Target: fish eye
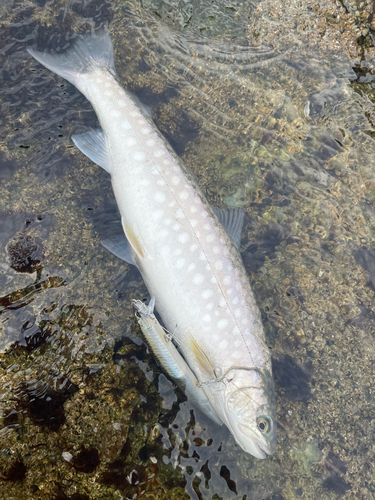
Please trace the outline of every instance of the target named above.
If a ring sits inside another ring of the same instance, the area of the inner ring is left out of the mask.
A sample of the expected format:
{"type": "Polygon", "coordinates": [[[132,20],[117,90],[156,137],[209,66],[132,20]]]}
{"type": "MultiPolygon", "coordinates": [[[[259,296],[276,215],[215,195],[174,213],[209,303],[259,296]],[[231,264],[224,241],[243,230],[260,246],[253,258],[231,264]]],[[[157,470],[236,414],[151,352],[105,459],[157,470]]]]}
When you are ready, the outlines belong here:
{"type": "Polygon", "coordinates": [[[258,428],[262,433],[266,433],[267,432],[271,429],[272,425],[271,419],[269,417],[265,416],[260,416],[257,420],[257,424],[258,428]]]}

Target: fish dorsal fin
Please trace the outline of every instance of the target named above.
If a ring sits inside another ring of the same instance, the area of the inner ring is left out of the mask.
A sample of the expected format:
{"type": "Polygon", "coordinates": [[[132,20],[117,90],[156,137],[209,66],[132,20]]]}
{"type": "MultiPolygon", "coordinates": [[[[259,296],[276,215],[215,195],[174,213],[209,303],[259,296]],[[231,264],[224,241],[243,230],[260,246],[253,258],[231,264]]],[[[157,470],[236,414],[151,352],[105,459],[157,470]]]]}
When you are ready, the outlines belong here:
{"type": "Polygon", "coordinates": [[[216,207],[212,207],[212,209],[229,236],[238,250],[239,250],[240,246],[241,234],[243,226],[245,211],[241,208],[227,209],[223,209],[216,207]]]}
{"type": "Polygon", "coordinates": [[[108,239],[102,240],[101,241],[102,246],[108,250],[116,256],[121,259],[132,265],[136,265],[133,259],[132,250],[131,246],[125,235],[122,233],[112,237],[108,239]]]}
{"type": "Polygon", "coordinates": [[[105,170],[110,174],[110,153],[104,132],[100,129],[96,129],[79,135],[73,135],[72,140],[79,150],[94,162],[105,170]]]}
{"type": "Polygon", "coordinates": [[[195,356],[197,365],[201,373],[203,373],[207,380],[211,380],[216,378],[216,376],[213,368],[208,357],[198,344],[196,340],[192,337],[191,343],[192,347],[192,351],[195,356]]]}

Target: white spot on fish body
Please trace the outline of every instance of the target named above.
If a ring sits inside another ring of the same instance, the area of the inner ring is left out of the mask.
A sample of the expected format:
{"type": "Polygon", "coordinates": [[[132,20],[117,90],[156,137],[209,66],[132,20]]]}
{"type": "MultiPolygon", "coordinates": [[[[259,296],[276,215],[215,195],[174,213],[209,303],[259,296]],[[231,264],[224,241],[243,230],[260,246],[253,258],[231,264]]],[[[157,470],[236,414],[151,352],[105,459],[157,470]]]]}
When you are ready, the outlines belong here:
{"type": "Polygon", "coordinates": [[[197,208],[193,206],[190,207],[190,212],[192,213],[196,213],[197,212],[197,208]]]}
{"type": "Polygon", "coordinates": [[[170,160],[168,159],[164,159],[163,162],[163,164],[168,165],[170,162],[170,160]]]}
{"type": "Polygon", "coordinates": [[[217,280],[215,276],[212,276],[210,280],[210,281],[212,284],[216,284],[217,282],[217,280]]]}
{"type": "Polygon", "coordinates": [[[140,112],[136,111],[138,110],[134,110],[130,112],[130,116],[135,117],[133,118],[141,116],[140,112]]]}
{"type": "Polygon", "coordinates": [[[179,195],[180,199],[185,200],[189,198],[189,193],[186,191],[182,191],[179,195]]]}
{"type": "Polygon", "coordinates": [[[160,179],[157,181],[157,185],[162,186],[166,185],[166,181],[165,183],[164,179],[160,179]]]}
{"type": "Polygon", "coordinates": [[[104,95],[108,97],[111,97],[113,94],[111,91],[107,90],[105,92],[104,90],[104,95]]]}
{"type": "Polygon", "coordinates": [[[175,215],[178,219],[182,219],[186,217],[185,216],[181,208],[178,208],[178,209],[175,214],[175,215]]]}
{"type": "Polygon", "coordinates": [[[204,276],[203,275],[198,273],[199,274],[196,274],[193,278],[193,280],[192,280],[194,284],[198,285],[202,284],[204,280],[204,276]]]}
{"type": "Polygon", "coordinates": [[[205,261],[206,259],[206,257],[203,251],[200,252],[198,257],[200,261],[205,261]]]}
{"type": "Polygon", "coordinates": [[[154,152],[154,157],[158,158],[162,156],[163,156],[164,152],[163,150],[159,149],[154,152]]]}
{"type": "Polygon", "coordinates": [[[234,313],[236,317],[240,317],[241,315],[241,309],[237,308],[238,309],[235,309],[234,313]]]}
{"type": "Polygon", "coordinates": [[[214,241],[214,237],[212,235],[208,235],[206,238],[206,240],[208,243],[212,243],[214,241]]]}
{"type": "Polygon", "coordinates": [[[124,144],[126,147],[130,147],[135,145],[137,142],[135,138],[131,136],[124,138],[124,144]]]}
{"type": "Polygon", "coordinates": [[[224,307],[226,305],[226,301],[224,297],[220,297],[219,302],[219,307],[224,307]]]}
{"type": "Polygon", "coordinates": [[[182,269],[185,263],[185,259],[181,258],[177,260],[176,265],[178,269],[182,269]]]}
{"type": "Polygon", "coordinates": [[[168,218],[167,219],[163,219],[165,220],[163,221],[165,225],[170,225],[172,223],[172,219],[168,218]]]}
{"type": "MultiPolygon", "coordinates": [[[[164,229],[160,231],[159,236],[161,238],[166,238],[170,234],[168,230],[164,229]]],[[[164,251],[166,248],[168,247],[164,247],[164,251]]]]}
{"type": "Polygon", "coordinates": [[[116,118],[120,117],[122,113],[121,112],[117,110],[114,110],[110,112],[110,116],[116,118]]]}
{"type": "Polygon", "coordinates": [[[172,227],[174,231],[178,231],[181,227],[181,224],[177,222],[178,223],[175,223],[172,227]]]}
{"type": "Polygon", "coordinates": [[[182,253],[182,249],[178,248],[176,250],[175,248],[174,255],[180,255],[182,253]]]}
{"type": "Polygon", "coordinates": [[[221,260],[219,260],[215,262],[215,268],[218,270],[222,270],[223,266],[223,261],[221,260]]]}
{"type": "Polygon", "coordinates": [[[125,107],[126,104],[125,101],[121,100],[118,100],[118,105],[121,107],[125,107]]]}
{"type": "Polygon", "coordinates": [[[212,302],[208,303],[205,307],[206,309],[210,310],[214,307],[214,303],[212,302]]]}
{"type": "Polygon", "coordinates": [[[146,157],[146,155],[142,152],[136,152],[133,154],[133,158],[137,161],[144,161],[146,157]]]}
{"type": "Polygon", "coordinates": [[[225,285],[229,285],[231,282],[231,277],[227,275],[227,276],[224,277],[223,282],[225,285]]]}
{"type": "Polygon", "coordinates": [[[128,130],[132,129],[132,127],[128,121],[127,120],[123,120],[120,125],[122,129],[128,130]]]}
{"type": "Polygon", "coordinates": [[[190,238],[188,234],[188,233],[185,232],[185,233],[180,234],[178,237],[178,241],[181,243],[186,243],[188,242],[190,238]]]}
{"type": "Polygon", "coordinates": [[[171,200],[173,201],[169,202],[168,206],[172,208],[173,207],[176,205],[176,201],[175,200],[171,200]]]}
{"type": "Polygon", "coordinates": [[[166,195],[163,192],[159,191],[154,194],[154,200],[159,203],[163,203],[166,199],[166,195]]]}
{"type": "Polygon", "coordinates": [[[220,349],[224,349],[228,347],[228,345],[229,345],[227,340],[225,339],[221,341],[218,345],[218,346],[220,349]]]}
{"type": "Polygon", "coordinates": [[[150,139],[146,141],[146,145],[149,146],[149,147],[154,145],[155,143],[154,139],[150,139]]]}
{"type": "Polygon", "coordinates": [[[192,244],[189,248],[189,251],[193,253],[194,252],[198,249],[198,246],[196,244],[192,244]]]}
{"type": "Polygon", "coordinates": [[[172,184],[174,185],[178,185],[180,182],[180,180],[178,176],[173,176],[172,179],[172,184]]]}
{"type": "Polygon", "coordinates": [[[212,249],[213,253],[218,254],[220,252],[220,248],[218,246],[214,246],[212,249]]]}
{"type": "Polygon", "coordinates": [[[194,219],[192,219],[191,218],[190,223],[192,227],[196,227],[198,225],[198,221],[194,219]]]}
{"type": "Polygon", "coordinates": [[[161,210],[157,210],[152,214],[151,218],[154,220],[157,220],[161,218],[164,214],[164,210],[163,210],[159,209],[161,210]]]}
{"type": "Polygon", "coordinates": [[[235,359],[237,359],[241,358],[242,354],[240,351],[235,351],[231,353],[231,357],[235,359]]]}
{"type": "Polygon", "coordinates": [[[211,297],[213,295],[213,291],[211,289],[207,289],[202,292],[201,296],[203,299],[207,299],[211,297]]]}
{"type": "Polygon", "coordinates": [[[191,262],[187,268],[187,271],[190,272],[195,269],[196,265],[196,264],[192,262],[192,264],[191,262]]]}
{"type": "Polygon", "coordinates": [[[220,329],[224,329],[228,324],[228,320],[225,318],[223,319],[222,319],[217,323],[217,327],[220,329]]]}
{"type": "Polygon", "coordinates": [[[151,184],[150,183],[150,181],[148,179],[144,179],[142,180],[138,183],[142,186],[146,187],[151,184]]]}
{"type": "Polygon", "coordinates": [[[202,319],[202,320],[206,322],[210,322],[211,320],[211,316],[209,314],[205,314],[202,319]]]}

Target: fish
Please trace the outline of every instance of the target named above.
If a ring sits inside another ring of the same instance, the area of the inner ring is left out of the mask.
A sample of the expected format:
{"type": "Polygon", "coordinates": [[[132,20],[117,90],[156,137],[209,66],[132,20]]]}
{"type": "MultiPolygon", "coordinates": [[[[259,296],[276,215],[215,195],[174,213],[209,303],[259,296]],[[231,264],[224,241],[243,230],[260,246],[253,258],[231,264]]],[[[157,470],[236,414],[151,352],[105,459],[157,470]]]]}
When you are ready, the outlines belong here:
{"type": "Polygon", "coordinates": [[[170,353],[162,357],[165,340],[157,323],[149,323],[154,307],[141,311],[143,332],[149,332],[156,347],[154,352],[167,372],[175,374],[180,362],[183,369],[179,379],[189,390],[198,406],[217,424],[225,424],[238,445],[246,452],[259,459],[264,459],[275,452],[277,437],[276,410],[270,351],[267,345],[260,315],[239,250],[244,211],[238,208],[229,210],[210,206],[193,176],[156,127],[150,110],[120,84],[115,68],[112,40],[107,28],[78,36],[71,47],[63,53],[51,54],[28,48],[30,55],[47,68],[71,83],[89,100],[98,117],[100,128],[71,137],[80,151],[110,174],[113,191],[121,217],[123,232],[101,242],[113,254],[138,268],[164,325],[165,331],[171,332],[170,353]]]}

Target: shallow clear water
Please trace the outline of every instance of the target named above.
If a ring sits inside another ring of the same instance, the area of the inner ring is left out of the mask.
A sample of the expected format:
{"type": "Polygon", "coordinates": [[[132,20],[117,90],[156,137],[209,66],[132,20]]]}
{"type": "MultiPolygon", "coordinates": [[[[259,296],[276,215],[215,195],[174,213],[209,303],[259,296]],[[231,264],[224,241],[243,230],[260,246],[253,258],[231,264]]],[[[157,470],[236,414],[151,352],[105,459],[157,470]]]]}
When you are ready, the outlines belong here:
{"type": "Polygon", "coordinates": [[[125,2],[42,0],[20,2],[9,0],[1,4],[0,178],[0,499],[92,499],[161,498],[285,500],[295,499],[374,498],[374,303],[375,277],[374,54],[367,22],[373,6],[310,1],[198,2],[159,1],[125,2]],[[108,175],[74,148],[69,136],[98,124],[91,106],[74,87],[37,64],[25,51],[29,45],[56,50],[66,50],[75,35],[107,23],[114,41],[116,68],[123,84],[151,106],[155,123],[193,172],[212,205],[243,207],[247,211],[242,241],[242,254],[262,316],[273,359],[279,430],[276,454],[262,462],[242,452],[226,429],[217,427],[191,406],[160,369],[148,351],[131,309],[131,299],[148,297],[138,272],[106,251],[99,243],[117,229],[119,218],[108,175]]]}

